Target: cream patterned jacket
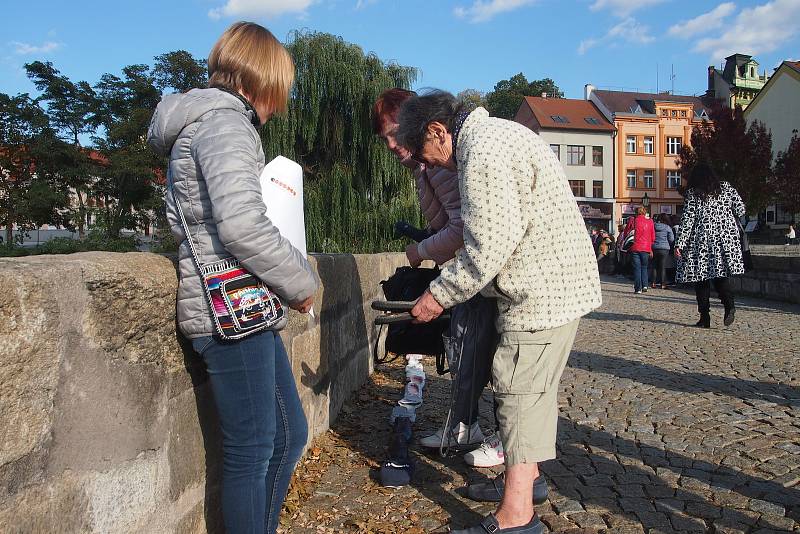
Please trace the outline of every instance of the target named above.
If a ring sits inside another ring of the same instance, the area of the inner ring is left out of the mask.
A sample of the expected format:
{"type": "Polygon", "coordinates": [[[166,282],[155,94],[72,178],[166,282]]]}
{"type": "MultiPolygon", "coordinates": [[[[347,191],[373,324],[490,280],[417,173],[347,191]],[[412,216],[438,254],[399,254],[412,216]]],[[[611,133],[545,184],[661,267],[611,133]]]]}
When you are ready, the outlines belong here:
{"type": "Polygon", "coordinates": [[[464,227],[464,246],[453,261],[430,286],[431,293],[442,306],[448,308],[467,300],[480,291],[486,296],[498,298],[498,331],[534,331],[554,328],[568,323],[601,306],[601,294],[597,264],[590,239],[562,167],[549,146],[529,129],[515,122],[490,117],[485,109],[479,107],[466,118],[459,135],[455,156],[458,169],[464,227]]]}

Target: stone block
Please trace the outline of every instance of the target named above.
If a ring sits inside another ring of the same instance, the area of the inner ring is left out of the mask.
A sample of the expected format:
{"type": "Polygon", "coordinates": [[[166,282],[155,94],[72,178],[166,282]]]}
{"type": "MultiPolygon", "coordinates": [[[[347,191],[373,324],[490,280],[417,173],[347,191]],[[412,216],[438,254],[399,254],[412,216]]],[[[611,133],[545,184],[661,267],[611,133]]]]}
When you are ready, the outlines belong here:
{"type": "Polygon", "coordinates": [[[74,475],[66,474],[56,479],[31,485],[20,490],[5,500],[0,500],[0,524],[4,533],[18,534],[61,532],[92,532],[92,522],[89,497],[86,493],[81,480],[74,475]]]}
{"type": "Polygon", "coordinates": [[[80,274],[79,269],[50,265],[26,260],[0,260],[0,322],[3,326],[0,330],[0,402],[0,466],[17,460],[41,448],[50,435],[53,413],[53,405],[59,379],[62,353],[65,349],[66,341],[59,326],[64,316],[74,314],[80,307],[79,292],[75,286],[80,274]],[[69,280],[61,293],[54,286],[53,280],[69,280]],[[70,306],[63,302],[62,295],[72,302],[70,306]],[[36,277],[28,276],[29,272],[36,272],[36,277]]]}
{"type": "Polygon", "coordinates": [[[177,501],[183,493],[191,487],[206,484],[206,478],[213,484],[218,485],[221,478],[220,461],[222,457],[221,434],[210,385],[206,383],[171,400],[168,407],[168,435],[167,450],[169,466],[169,496],[171,501],[177,501]]]}

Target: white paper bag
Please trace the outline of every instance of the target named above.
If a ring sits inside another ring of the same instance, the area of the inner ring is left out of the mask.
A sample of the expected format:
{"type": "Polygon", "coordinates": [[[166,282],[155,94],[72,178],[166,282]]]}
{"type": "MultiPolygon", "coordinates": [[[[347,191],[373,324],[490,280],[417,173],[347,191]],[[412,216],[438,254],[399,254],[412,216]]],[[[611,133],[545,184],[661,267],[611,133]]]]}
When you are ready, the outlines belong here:
{"type": "Polygon", "coordinates": [[[294,161],[282,156],[278,156],[266,165],[260,177],[263,199],[266,206],[266,215],[286,239],[307,258],[307,246],[304,220],[303,199],[303,178],[302,167],[294,161]]]}

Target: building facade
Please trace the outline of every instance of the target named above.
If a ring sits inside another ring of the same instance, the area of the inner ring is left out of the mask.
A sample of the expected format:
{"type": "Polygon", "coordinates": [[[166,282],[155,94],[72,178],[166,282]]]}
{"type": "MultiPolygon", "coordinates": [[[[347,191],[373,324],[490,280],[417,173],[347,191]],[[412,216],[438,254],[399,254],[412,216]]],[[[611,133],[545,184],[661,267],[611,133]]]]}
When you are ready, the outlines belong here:
{"type": "Polygon", "coordinates": [[[724,105],[732,109],[736,106],[746,109],[769,80],[766,72],[762,74],[758,73],[759,64],[751,56],[742,54],[734,54],[726,58],[724,69],[716,69],[713,65],[708,67],[708,87],[706,96],[722,101],[724,105]]]}
{"type": "Polygon", "coordinates": [[[650,213],[680,215],[683,207],[683,198],[679,191],[685,180],[678,168],[678,157],[683,146],[690,144],[693,127],[703,121],[709,120],[709,110],[699,97],[689,96],[597,90],[591,85],[586,85],[585,100],[592,102],[616,128],[616,136],[614,146],[614,168],[616,204],[614,219],[617,224],[624,224],[629,216],[634,214],[637,207],[647,204],[650,213]]]}
{"type": "MultiPolygon", "coordinates": [[[[800,62],[784,61],[773,74],[768,82],[744,112],[744,116],[749,124],[756,121],[762,122],[772,134],[773,152],[773,158],[777,157],[778,153],[787,149],[792,138],[800,129],[800,62]]],[[[784,209],[781,204],[777,203],[768,207],[761,217],[763,223],[779,228],[785,228],[789,224],[796,221],[796,215],[784,209]]]]}
{"type": "Polygon", "coordinates": [[[563,165],[574,195],[588,227],[612,231],[614,207],[614,176],[613,153],[615,128],[592,103],[584,100],[540,97],[525,97],[514,119],[537,133],[551,148],[563,165]]]}

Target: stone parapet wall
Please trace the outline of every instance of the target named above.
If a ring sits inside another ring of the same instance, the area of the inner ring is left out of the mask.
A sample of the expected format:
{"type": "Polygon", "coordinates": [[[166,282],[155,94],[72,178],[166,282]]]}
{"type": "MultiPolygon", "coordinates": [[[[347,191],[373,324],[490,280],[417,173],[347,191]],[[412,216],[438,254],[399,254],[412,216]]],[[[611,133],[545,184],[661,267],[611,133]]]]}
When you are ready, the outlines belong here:
{"type": "Polygon", "coordinates": [[[754,249],[753,261],[754,269],[740,276],[730,278],[731,287],[736,293],[789,302],[800,303],[800,255],[791,255],[787,253],[783,255],[766,255],[769,251],[762,249],[756,253],[754,249]]]}
{"type": "MultiPolygon", "coordinates": [[[[0,260],[0,531],[7,533],[70,532],[222,532],[218,502],[220,445],[212,399],[204,369],[186,341],[175,333],[175,267],[168,258],[146,253],[87,253],[62,256],[40,256],[0,260]]],[[[370,346],[373,340],[371,301],[380,295],[379,283],[406,260],[401,254],[357,255],[318,255],[311,259],[322,281],[315,305],[317,319],[293,313],[283,335],[313,437],[328,429],[348,395],[365,381],[372,369],[370,346]]]]}

